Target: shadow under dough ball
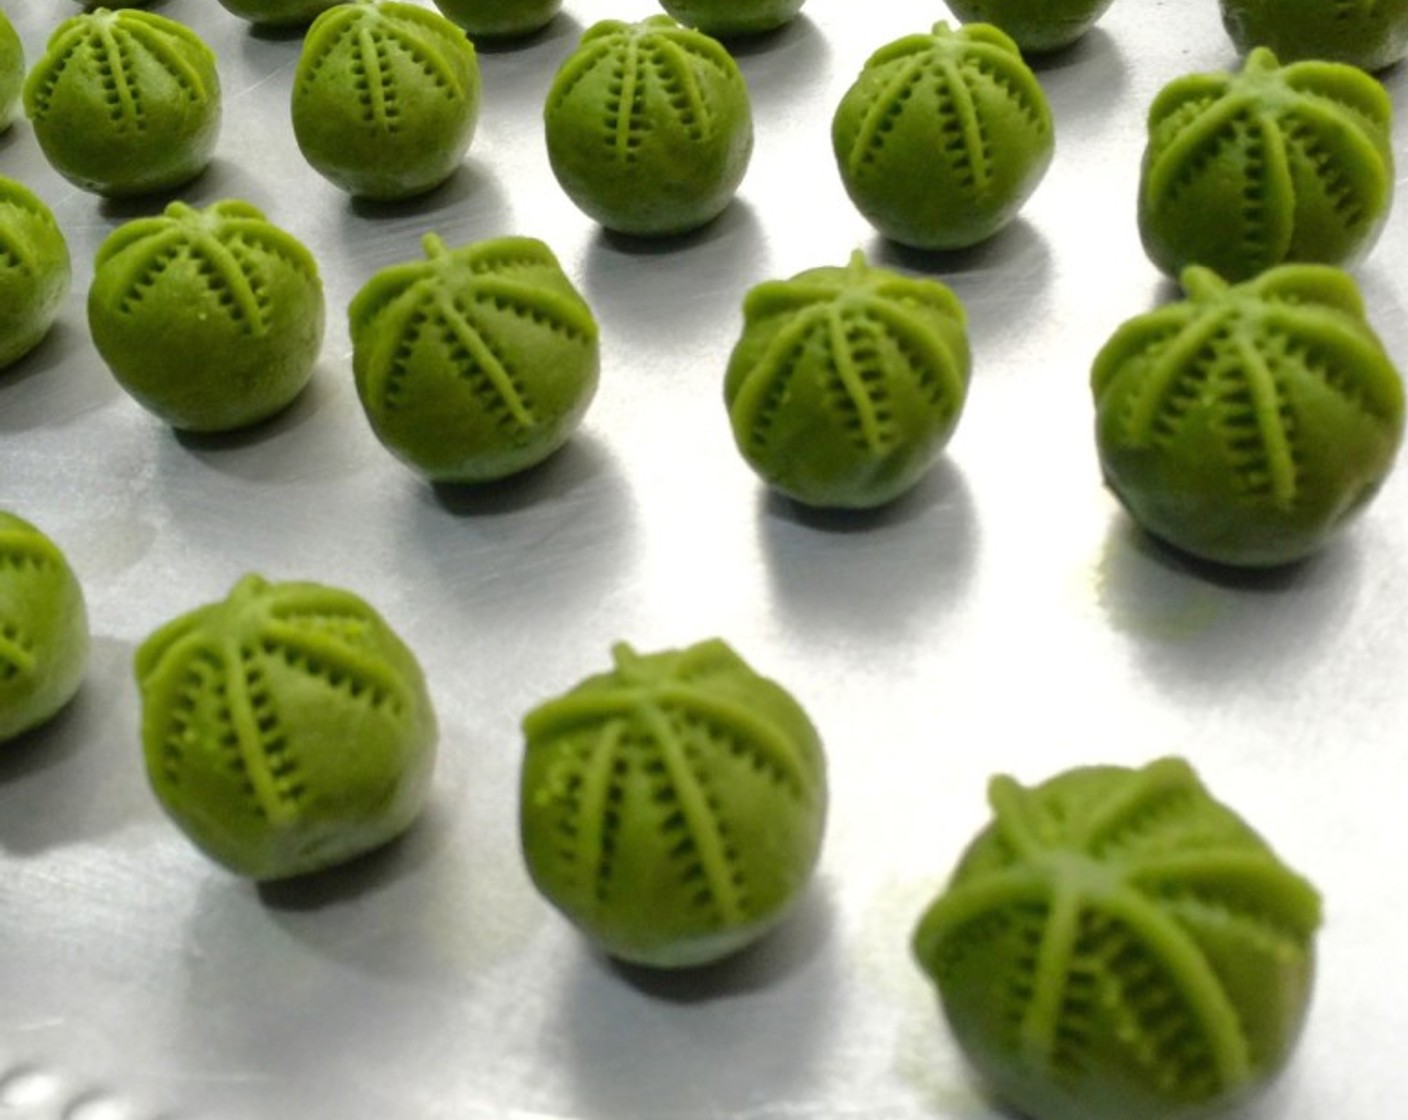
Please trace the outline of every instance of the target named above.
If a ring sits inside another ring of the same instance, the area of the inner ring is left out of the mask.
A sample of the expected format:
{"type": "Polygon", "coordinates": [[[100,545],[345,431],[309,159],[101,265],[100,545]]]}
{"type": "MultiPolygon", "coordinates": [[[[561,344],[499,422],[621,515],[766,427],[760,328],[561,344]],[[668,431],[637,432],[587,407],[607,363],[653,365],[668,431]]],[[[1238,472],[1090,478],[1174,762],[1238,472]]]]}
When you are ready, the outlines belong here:
{"type": "Polygon", "coordinates": [[[724,642],[714,639],[683,649],[640,655],[623,644],[613,650],[614,667],[532,710],[523,721],[526,745],[521,778],[520,835],[528,870],[539,892],[587,937],[612,957],[653,967],[674,968],[706,964],[740,950],[773,928],[793,908],[809,880],[820,850],[827,802],[825,762],[818,734],[797,701],[778,684],[756,673],[724,642]]]}
{"type": "Polygon", "coordinates": [[[659,0],[667,14],[680,23],[709,35],[724,38],[751,36],[775,30],[789,24],[801,10],[804,0],[659,0]]]}
{"type": "Polygon", "coordinates": [[[198,35],[180,22],[136,9],[100,9],[70,18],[59,25],[25,81],[24,105],[40,147],[53,169],[76,186],[101,195],[119,197],[169,190],[188,182],[206,168],[215,148],[221,124],[221,94],[215,55],[198,35]]]}
{"type": "Polygon", "coordinates": [[[608,229],[638,236],[670,236],[696,229],[719,215],[733,198],[747,168],[753,148],[753,125],[748,90],[737,64],[718,41],[660,14],[634,24],[611,20],[592,25],[559,70],[548,93],[545,109],[546,142],[552,171],[566,194],[582,211],[608,229]]]}
{"type": "Polygon", "coordinates": [[[71,700],[80,686],[85,672],[89,647],[89,632],[83,591],[68,561],[57,545],[33,525],[8,511],[0,510],[0,744],[49,721],[71,700]]]}
{"type": "Polygon", "coordinates": [[[1317,59],[1345,63],[1371,71],[1383,70],[1408,56],[1408,0],[1219,0],[1223,24],[1237,49],[1244,54],[1261,45],[1286,61],[1317,59]]]}
{"type": "Polygon", "coordinates": [[[1028,789],[1002,775],[988,785],[994,819],[967,847],[946,889],[923,915],[912,940],[918,963],[937,987],[944,1014],[962,1050],[993,1093],[1030,1120],[1201,1120],[1233,1111],[1284,1066],[1299,1036],[1314,984],[1314,937],[1320,923],[1320,897],[1241,818],[1210,795],[1186,761],[1167,757],[1139,769],[1105,766],[1076,767],[1028,789]]]}
{"type": "Polygon", "coordinates": [[[349,309],[355,381],[360,401],[377,437],[392,453],[432,481],[466,483],[502,478],[537,464],[562,446],[579,424],[596,391],[599,371],[598,329],[593,315],[546,245],[535,239],[504,237],[450,250],[433,233],[424,239],[426,259],[381,270],[354,298],[349,309]]]}
{"type": "Polygon", "coordinates": [[[253,424],[285,408],[308,383],[321,346],[325,317],[323,289],[315,261],[307,249],[248,203],[228,199],[200,211],[177,201],[158,216],[134,220],[116,228],[99,248],[86,306],[94,345],[121,386],[141,405],[173,427],[194,431],[227,431],[253,424]]]}
{"type": "Polygon", "coordinates": [[[1161,270],[1176,277],[1187,264],[1205,265],[1229,280],[1247,279],[1281,262],[1311,262],[1347,266],[1366,254],[1377,240],[1389,212],[1395,180],[1391,138],[1392,104],[1384,86],[1355,66],[1309,60],[1282,66],[1271,51],[1259,47],[1247,57],[1240,73],[1196,73],[1176,79],[1161,90],[1151,105],[1139,187],[1138,227],[1147,255],[1161,270]]]}
{"type": "Polygon", "coordinates": [[[846,267],[822,267],[753,288],[744,299],[744,329],[732,352],[725,379],[724,397],[735,442],[744,459],[765,482],[802,503],[816,507],[868,508],[893,500],[915,484],[938,456],[957,425],[966,396],[971,363],[965,311],[951,289],[934,279],[910,277],[868,264],[858,251],[846,267]]]}
{"type": "Polygon", "coordinates": [[[1328,265],[1284,265],[1233,287],[1206,268],[1191,267],[1182,275],[1186,299],[1133,318],[1119,328],[1096,356],[1090,376],[1096,411],[1096,442],[1105,482],[1146,531],[1189,554],[1227,565],[1263,567],[1292,562],[1315,552],[1372,499],[1393,465],[1404,431],[1404,391],[1401,377],[1365,318],[1362,298],[1351,276],[1328,265]]]}
{"type": "Polygon", "coordinates": [[[448,19],[465,30],[471,38],[488,40],[517,38],[532,34],[547,26],[561,9],[562,0],[434,0],[435,5],[448,19]]]}
{"type": "Polygon", "coordinates": [[[178,617],[153,632],[136,652],[135,671],[142,699],[142,742],[147,775],[156,797],[173,822],[211,859],[239,875],[261,881],[291,878],[337,865],[389,842],[408,828],[423,809],[431,781],[438,732],[435,717],[417,659],[377,612],[352,592],[308,582],[272,582],[248,574],[222,599],[178,617]]]}
{"type": "Polygon", "coordinates": [[[293,79],[291,111],[296,143],[311,167],[350,195],[377,200],[399,200],[422,194],[446,181],[460,166],[475,134],[480,107],[481,79],[477,55],[465,32],[439,13],[397,0],[350,0],[322,13],[308,30],[293,79]]]}
{"type": "Polygon", "coordinates": [[[22,358],[41,342],[51,328],[71,284],[71,259],[65,238],[50,208],[23,184],[0,175],[0,371],[22,358]]]}

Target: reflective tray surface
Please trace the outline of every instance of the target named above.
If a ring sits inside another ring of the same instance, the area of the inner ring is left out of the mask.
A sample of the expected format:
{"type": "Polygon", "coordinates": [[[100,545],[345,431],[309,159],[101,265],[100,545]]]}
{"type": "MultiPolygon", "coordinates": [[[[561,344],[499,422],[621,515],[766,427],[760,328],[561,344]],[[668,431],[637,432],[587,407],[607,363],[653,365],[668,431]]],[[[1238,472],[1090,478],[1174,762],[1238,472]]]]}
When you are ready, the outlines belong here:
{"type": "MultiPolygon", "coordinates": [[[[1408,1101],[1408,975],[1402,966],[1408,831],[1408,477],[1401,464],[1365,515],[1320,556],[1286,571],[1236,579],[1181,561],[1134,530],[1098,477],[1088,381],[1091,358],[1118,324],[1172,296],[1137,241],[1134,200],[1148,102],[1173,77],[1237,64],[1213,0],[1119,0],[1079,46],[1036,64],[1057,124],[1056,160],[1019,220],[987,245],[956,254],[918,255],[885,244],[847,202],[830,151],[830,115],[872,50],[949,16],[931,0],[810,0],[794,26],[738,50],[757,121],[757,150],[735,204],[700,233],[650,246],[607,235],[574,208],[549,174],[541,106],[556,67],[595,20],[653,15],[648,0],[570,0],[548,30],[522,45],[481,50],[484,111],[466,163],[447,185],[412,204],[355,204],[304,163],[292,137],[288,101],[299,36],[256,33],[213,0],[161,0],[151,9],[194,27],[218,51],[225,105],[215,165],[178,195],[194,205],[243,197],[312,248],[325,280],[330,327],[311,387],[285,415],[224,438],[175,435],[123,394],[92,348],[83,308],[97,246],[112,229],[167,199],[112,203],[72,188],[48,168],[24,119],[0,139],[0,173],[25,181],[53,207],[74,253],[74,284],[50,339],[0,378],[0,504],[37,523],[65,549],[86,589],[95,649],[79,698],[55,723],[0,752],[0,1117],[22,1120],[993,1120],[1000,1115],[976,1090],[907,947],[914,923],[986,816],[985,781],[999,771],[1032,783],[1069,766],[1181,754],[1326,896],[1316,1000],[1291,1066],[1245,1115],[1263,1120],[1381,1120],[1408,1101]],[[827,742],[832,802],[820,869],[801,906],[775,934],[734,960],[695,973],[658,975],[609,964],[534,893],[517,850],[516,802],[523,713],[607,664],[613,641],[659,650],[718,635],[803,701],[827,742]],[[132,655],[152,628],[223,593],[246,571],[342,585],[376,605],[422,660],[442,725],[441,754],[429,813],[400,843],[341,871],[260,890],[197,854],[160,812],[142,773],[132,655]],[[750,285],[845,259],[859,247],[875,261],[949,283],[968,309],[975,367],[967,410],[943,459],[910,496],[870,516],[819,516],[769,495],[735,452],[722,405],[722,377],[750,285]],[[375,270],[417,257],[428,230],[454,245],[512,232],[546,240],[594,309],[603,337],[602,387],[575,439],[539,470],[482,490],[428,487],[378,445],[352,388],[346,305],[375,270]]],[[[1358,273],[1372,320],[1396,360],[1408,361],[1408,213],[1399,208],[1358,273]]],[[[72,0],[3,0],[32,61],[72,0]]],[[[1402,66],[1382,76],[1401,111],[1408,88],[1402,66]]]]}

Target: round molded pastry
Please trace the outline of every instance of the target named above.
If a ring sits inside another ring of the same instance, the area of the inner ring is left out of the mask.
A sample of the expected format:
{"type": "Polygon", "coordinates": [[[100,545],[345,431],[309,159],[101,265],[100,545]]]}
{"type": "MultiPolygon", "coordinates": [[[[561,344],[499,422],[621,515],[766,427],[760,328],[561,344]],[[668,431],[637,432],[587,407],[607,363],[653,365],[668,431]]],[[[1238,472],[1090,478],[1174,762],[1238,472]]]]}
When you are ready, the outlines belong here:
{"type": "Polygon", "coordinates": [[[44,55],[33,65],[24,87],[24,105],[42,151],[55,170],[82,189],[108,196],[128,196],[167,190],[185,184],[206,168],[215,148],[221,123],[221,96],[215,55],[197,34],[179,22],[138,9],[100,9],[64,20],[50,37],[44,55]],[[124,82],[114,82],[113,74],[122,74],[124,82]]]}
{"type": "Polygon", "coordinates": [[[9,128],[15,119],[21,107],[22,90],[25,78],[26,64],[22,42],[9,17],[0,9],[0,133],[9,128]]]}
{"type": "Polygon", "coordinates": [[[88,321],[94,344],[120,385],[148,410],[177,429],[221,432],[250,425],[285,408],[307,384],[322,342],[325,314],[322,284],[313,257],[303,245],[246,202],[227,200],[199,211],[179,202],[171,203],[162,215],[130,221],[114,230],[98,249],[87,303],[88,321]]]}
{"type": "Polygon", "coordinates": [[[1219,0],[1223,25],[1239,51],[1246,54],[1258,46],[1268,48],[1285,61],[1317,59],[1345,63],[1371,71],[1382,70],[1408,56],[1408,0],[1274,0],[1219,0]]]}
{"type": "Polygon", "coordinates": [[[659,0],[667,14],[682,24],[696,29],[708,35],[727,38],[753,35],[775,30],[788,24],[797,16],[805,0],[659,0]]]}
{"type": "Polygon", "coordinates": [[[563,0],[434,0],[436,7],[453,22],[464,29],[472,39],[493,39],[522,37],[538,31],[547,26],[560,10],[563,0]]]}
{"type": "Polygon", "coordinates": [[[595,393],[599,371],[598,329],[591,312],[545,244],[530,238],[505,237],[450,250],[433,233],[423,239],[426,260],[389,267],[376,274],[350,303],[349,316],[355,379],[359,398],[376,435],[392,453],[432,481],[479,482],[502,478],[537,464],[561,447],[575,430],[595,393]]]}
{"type": "Polygon", "coordinates": [[[344,0],[218,0],[226,10],[256,26],[274,28],[306,26],[321,13],[344,0]]]}
{"type": "Polygon", "coordinates": [[[71,283],[71,261],[65,238],[49,207],[20,182],[0,176],[0,371],[15,362],[35,348],[50,329],[71,283]]]}
{"type": "Polygon", "coordinates": [[[1213,798],[1184,760],[1166,757],[1139,769],[1097,765],[1068,770],[1030,789],[999,775],[988,786],[994,818],[967,847],[946,889],[922,915],[912,942],[919,965],[935,984],[949,1026],[968,1059],[996,1096],[1032,1120],[1201,1120],[1241,1104],[1283,1067],[1295,1045],[1311,995],[1321,900],[1312,886],[1285,865],[1263,839],[1234,812],[1213,798]]]}
{"type": "Polygon", "coordinates": [[[745,173],[753,148],[753,128],[748,89],[735,61],[718,41],[660,14],[632,24],[611,20],[592,25],[560,68],[549,92],[545,109],[546,142],[552,171],[569,198],[586,214],[610,230],[638,236],[670,236],[696,229],[719,215],[731,201],[745,173]],[[632,97],[622,97],[623,87],[632,90],[632,97]]]}
{"type": "Polygon", "coordinates": [[[1328,266],[1286,264],[1233,287],[1206,268],[1190,266],[1181,279],[1188,298],[1131,319],[1117,330],[1094,360],[1091,381],[1096,410],[1096,441],[1105,481],[1136,521],[1153,535],[1192,555],[1228,565],[1259,567],[1289,563],[1317,550],[1373,497],[1394,462],[1405,424],[1403,380],[1366,320],[1360,292],[1348,274],[1328,266]]]}
{"type": "Polygon", "coordinates": [[[948,0],[948,7],[955,17],[965,23],[979,22],[995,25],[1011,37],[1023,52],[1032,53],[1056,50],[1072,45],[1092,27],[1110,6],[1113,0],[948,0]]]}
{"type": "Polygon", "coordinates": [[[422,194],[445,182],[460,166],[474,136],[480,107],[481,81],[477,55],[465,32],[439,13],[398,0],[351,0],[322,12],[308,30],[293,81],[292,118],[297,146],[314,170],[351,195],[376,200],[398,200],[422,194]]]}
{"type": "Polygon", "coordinates": [[[50,720],[70,701],[80,687],[86,667],[90,636],[82,589],[65,556],[52,540],[30,523],[7,511],[0,510],[0,742],[5,742],[50,720]]]}
{"type": "Polygon", "coordinates": [[[290,878],[337,865],[389,842],[410,827],[428,799],[438,728],[421,669],[411,652],[370,605],[351,592],[308,582],[269,583],[255,574],[240,579],[226,599],[200,607],[159,627],[138,649],[134,665],[142,701],[142,740],[147,774],[155,796],[176,825],[211,859],[237,874],[260,881],[290,878]]]}
{"type": "Polygon", "coordinates": [[[825,762],[818,734],[797,701],[778,684],[757,674],[724,641],[713,639],[682,650],[639,655],[623,644],[613,649],[614,667],[533,710],[524,719],[526,746],[521,779],[520,827],[523,850],[533,882],[545,898],[606,953],[625,961],[666,968],[702,965],[736,952],[775,926],[800,898],[820,852],[826,807],[825,762]]]}
{"type": "Polygon", "coordinates": [[[1158,268],[1175,277],[1189,263],[1208,266],[1229,280],[1247,279],[1277,264],[1296,261],[1348,266],[1365,254],[1377,239],[1390,208],[1395,178],[1390,139],[1392,105],[1384,86],[1360,69],[1340,63],[1310,61],[1281,66],[1273,53],[1260,47],[1249,54],[1240,73],[1187,74],[1164,87],[1151,104],[1139,189],[1138,224],[1145,251],[1158,268]]]}
{"type": "Polygon", "coordinates": [[[965,248],[985,240],[1010,223],[1044,176],[1054,153],[1053,123],[1045,94],[1011,38],[990,24],[970,24],[955,31],[939,22],[930,33],[907,36],[875,51],[841,100],[832,123],[833,148],[845,190],[859,210],[887,239],[925,250],[965,248]]]}
{"type": "Polygon", "coordinates": [[[891,501],[915,484],[942,450],[956,426],[965,400],[971,363],[964,308],[950,289],[936,280],[910,277],[868,264],[858,251],[846,267],[824,267],[756,286],[744,297],[744,330],[731,355],[723,390],[736,446],[754,471],[774,488],[811,506],[865,508],[891,501]]]}

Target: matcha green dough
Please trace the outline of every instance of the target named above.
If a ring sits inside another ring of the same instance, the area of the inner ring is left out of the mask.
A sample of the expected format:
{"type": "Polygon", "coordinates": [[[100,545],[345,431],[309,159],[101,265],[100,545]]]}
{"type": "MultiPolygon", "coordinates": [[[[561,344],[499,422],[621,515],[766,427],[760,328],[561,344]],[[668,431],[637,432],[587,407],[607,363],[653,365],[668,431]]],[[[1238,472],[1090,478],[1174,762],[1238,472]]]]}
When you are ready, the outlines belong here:
{"type": "Polygon", "coordinates": [[[733,199],[751,158],[754,132],[748,90],[736,62],[717,40],[661,14],[633,24],[610,20],[592,25],[558,71],[544,106],[546,140],[551,169],[566,194],[588,216],[610,230],[637,236],[670,236],[696,229],[719,215],[733,199]]]}
{"type": "Polygon", "coordinates": [[[0,372],[30,352],[48,334],[71,283],[71,261],[65,238],[48,206],[24,185],[0,175],[0,372]]]}
{"type": "Polygon", "coordinates": [[[1312,991],[1315,935],[1321,919],[1319,897],[1240,817],[1212,797],[1186,762],[1168,757],[1138,769],[1099,765],[1069,770],[1029,789],[1002,775],[988,786],[994,818],[967,847],[945,891],[924,913],[912,941],[919,965],[934,983],[952,1033],[981,1078],[1002,1102],[1030,1120],[1198,1120],[1236,1108],[1285,1065],[1297,1039],[1312,991]]]}
{"type": "Polygon", "coordinates": [[[542,29],[551,21],[561,8],[562,0],[434,0],[436,6],[447,18],[464,29],[472,39],[505,39],[526,36],[542,29]]]}
{"type": "Polygon", "coordinates": [[[971,363],[964,308],[943,283],[869,266],[858,251],[846,267],[821,267],[752,288],[744,300],[744,328],[731,356],[725,379],[724,397],[735,442],[742,456],[764,481],[793,498],[811,506],[863,508],[887,503],[912,487],[933,463],[956,427],[966,395],[971,363]]]}
{"type": "Polygon", "coordinates": [[[356,296],[349,307],[355,381],[361,403],[376,435],[393,454],[433,482],[474,483],[504,478],[541,462],[566,442],[580,422],[596,391],[599,371],[598,329],[594,317],[546,245],[532,238],[504,237],[449,250],[433,233],[424,239],[425,260],[382,269],[356,296]]]}
{"type": "Polygon", "coordinates": [[[79,688],[85,672],[89,646],[89,633],[83,593],[77,578],[60,549],[36,527],[12,513],[0,509],[0,744],[50,720],[70,701],[79,688]]]}
{"type": "Polygon", "coordinates": [[[1055,50],[1072,45],[1092,27],[1110,6],[1112,0],[947,0],[948,9],[963,23],[988,23],[996,26],[1009,35],[1023,52],[1031,53],[1055,50]]]}
{"type": "Polygon", "coordinates": [[[1373,247],[1389,212],[1395,180],[1391,140],[1392,105],[1384,86],[1358,68],[1340,63],[1309,61],[1282,66],[1272,52],[1261,47],[1250,52],[1240,73],[1189,74],[1164,86],[1151,105],[1138,199],[1138,226],[1146,253],[1159,268],[1174,277],[1188,264],[1205,265],[1230,280],[1247,279],[1277,264],[1304,261],[1349,267],[1373,247]]]}
{"type": "Polygon", "coordinates": [[[703,965],[739,950],[776,925],[800,897],[819,855],[826,808],[825,764],[819,737],[798,702],[777,683],[757,674],[723,641],[714,639],[683,649],[640,656],[622,643],[613,650],[613,667],[534,709],[523,719],[526,744],[521,780],[520,827],[522,846],[532,880],[544,897],[607,954],[626,961],[666,968],[703,965]]]}
{"type": "Polygon", "coordinates": [[[177,201],[160,216],[132,220],[113,231],[99,248],[87,304],[89,325],[95,346],[121,386],[149,411],[174,427],[194,431],[227,431],[253,424],[285,408],[307,384],[321,346],[325,315],[322,285],[314,259],[303,245],[245,201],[225,200],[200,211],[177,201]]]}
{"type": "Polygon", "coordinates": [[[665,12],[680,23],[709,35],[725,38],[749,36],[775,30],[791,22],[802,8],[804,0],[659,0],[665,12]]]}
{"type": "Polygon", "coordinates": [[[1219,0],[1223,25],[1239,51],[1246,53],[1259,46],[1268,48],[1285,61],[1317,59],[1345,63],[1371,71],[1383,70],[1408,56],[1408,0],[1219,0]]]}
{"type": "Polygon", "coordinates": [[[174,20],[138,9],[99,9],[64,20],[49,39],[45,53],[33,66],[23,87],[24,106],[44,155],[57,172],[83,190],[118,197],[168,190],[188,182],[205,169],[215,149],[221,122],[221,93],[214,52],[191,30],[174,20]]]}
{"type": "Polygon", "coordinates": [[[929,34],[908,35],[874,52],[840,102],[832,122],[833,150],[845,190],[861,214],[887,238],[917,249],[940,250],[964,248],[988,239],[1013,220],[1046,173],[1054,152],[1053,122],[1045,94],[1011,37],[989,24],[970,24],[955,31],[939,22],[929,34]]]}
{"type": "Polygon", "coordinates": [[[422,194],[445,182],[461,165],[477,128],[482,81],[476,52],[465,32],[440,13],[397,0],[350,0],[320,14],[307,32],[294,76],[291,109],[296,144],[310,165],[328,180],[353,196],[376,200],[400,200],[422,194]]]}
{"type": "Polygon", "coordinates": [[[9,128],[20,111],[23,85],[25,79],[26,65],[22,41],[5,12],[0,9],[0,133],[9,128]]]}
{"type": "Polygon", "coordinates": [[[1285,264],[1239,285],[1230,285],[1208,269],[1192,266],[1182,275],[1186,299],[1136,317],[1121,326],[1096,356],[1091,375],[1100,463],[1107,484],[1138,523],[1155,536],[1192,555],[1228,565],[1266,567],[1298,560],[1321,547],[1370,501],[1389,472],[1402,439],[1405,412],[1402,379],[1364,315],[1363,299],[1349,274],[1327,266],[1285,264]]]}
{"type": "Polygon", "coordinates": [[[156,798],[176,825],[211,859],[239,875],[261,881],[290,878],[337,865],[387,843],[410,827],[428,797],[438,729],[421,670],[411,652],[369,604],[348,591],[307,582],[270,583],[254,574],[240,579],[226,599],[191,611],[157,629],[136,651],[135,670],[142,701],[141,733],[147,774],[156,798]]]}
{"type": "Polygon", "coordinates": [[[343,0],[218,0],[226,10],[256,26],[274,28],[304,27],[320,14],[343,0]]]}

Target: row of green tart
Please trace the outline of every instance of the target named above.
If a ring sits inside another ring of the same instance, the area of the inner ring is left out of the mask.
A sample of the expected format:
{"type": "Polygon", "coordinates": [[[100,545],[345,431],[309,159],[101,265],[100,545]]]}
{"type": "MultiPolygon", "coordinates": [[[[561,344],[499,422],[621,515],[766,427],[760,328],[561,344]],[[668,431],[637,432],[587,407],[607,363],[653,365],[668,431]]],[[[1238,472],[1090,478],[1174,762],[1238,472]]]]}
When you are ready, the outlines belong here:
{"type": "MultiPolygon", "coordinates": [[[[1285,1065],[1302,1027],[1313,981],[1320,898],[1240,817],[1212,797],[1186,762],[1167,757],[1140,768],[1081,766],[1026,789],[1007,776],[990,783],[993,820],[969,843],[946,886],[922,914],[911,941],[917,963],[933,981],[955,1038],[990,1091],[1036,1120],[1194,1120],[1238,1106],[1285,1065]]],[[[602,952],[640,966],[674,969],[714,963],[756,942],[795,910],[819,861],[829,801],[820,734],[791,692],[755,671],[721,639],[645,655],[619,643],[610,666],[526,714],[519,796],[519,845],[534,887],[602,952]]],[[[439,731],[424,673],[411,650],[367,601],[347,590],[304,581],[272,582],[247,574],[227,595],[161,624],[135,652],[145,773],[160,807],[196,848],[229,871],[261,882],[318,874],[383,846],[414,825],[430,797],[439,731]]],[[[0,510],[0,742],[51,720],[81,687],[89,641],[82,591],[62,552],[32,524],[0,510]]]]}

